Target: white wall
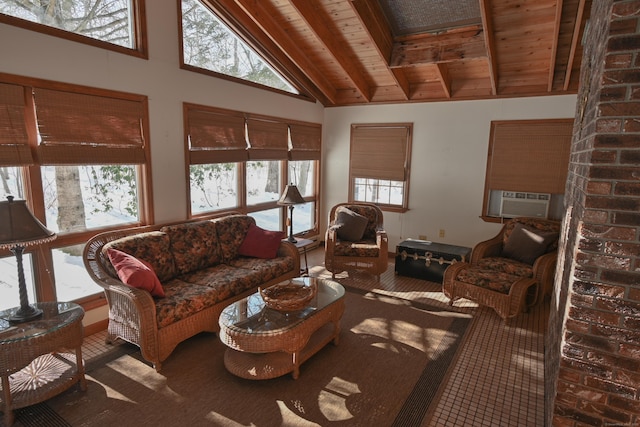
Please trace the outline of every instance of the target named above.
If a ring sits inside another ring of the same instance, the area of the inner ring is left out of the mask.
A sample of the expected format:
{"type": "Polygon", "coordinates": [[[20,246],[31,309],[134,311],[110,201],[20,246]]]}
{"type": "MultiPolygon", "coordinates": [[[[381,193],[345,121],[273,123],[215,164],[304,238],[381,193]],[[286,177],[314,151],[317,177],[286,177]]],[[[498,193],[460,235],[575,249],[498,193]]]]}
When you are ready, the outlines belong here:
{"type": "Polygon", "coordinates": [[[486,164],[491,120],[571,118],[575,115],[576,95],[563,96],[491,100],[329,108],[325,109],[323,129],[323,213],[321,230],[326,229],[326,214],[331,206],[347,200],[350,127],[351,123],[369,123],[410,122],[414,123],[409,200],[409,211],[403,214],[384,212],[385,227],[389,235],[389,250],[394,251],[397,244],[404,239],[426,235],[428,240],[472,247],[475,243],[494,236],[500,228],[500,224],[486,223],[481,218],[486,164]],[[445,230],[445,238],[439,238],[439,229],[445,230]]]}
{"type": "Polygon", "coordinates": [[[175,1],[146,2],[149,54],[148,60],[121,54],[7,25],[0,23],[0,72],[146,95],[149,99],[150,139],[155,214],[157,223],[187,218],[187,205],[185,197],[186,183],[184,168],[182,102],[188,102],[318,123],[323,120],[323,107],[319,104],[179,69],[179,47],[177,7],[175,1]]]}

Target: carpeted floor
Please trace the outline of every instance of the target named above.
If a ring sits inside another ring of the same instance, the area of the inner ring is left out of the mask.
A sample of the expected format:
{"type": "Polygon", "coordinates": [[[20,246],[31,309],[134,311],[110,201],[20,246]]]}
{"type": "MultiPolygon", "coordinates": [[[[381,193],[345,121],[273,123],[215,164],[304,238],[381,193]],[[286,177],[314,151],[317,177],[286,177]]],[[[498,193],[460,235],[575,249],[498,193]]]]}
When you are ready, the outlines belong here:
{"type": "Polygon", "coordinates": [[[349,288],[339,345],[330,344],[301,366],[300,379],[295,380],[289,375],[272,380],[254,381],[237,378],[226,371],[223,364],[224,347],[214,334],[201,334],[181,344],[163,366],[160,374],[141,360],[135,347],[125,346],[132,354],[114,353],[98,363],[87,365],[89,387],[86,393],[73,389],[37,407],[45,414],[38,422],[39,426],[174,425],[302,426],[306,425],[357,426],[387,425],[408,426],[420,425],[455,354],[470,321],[469,315],[395,298],[349,288]]]}

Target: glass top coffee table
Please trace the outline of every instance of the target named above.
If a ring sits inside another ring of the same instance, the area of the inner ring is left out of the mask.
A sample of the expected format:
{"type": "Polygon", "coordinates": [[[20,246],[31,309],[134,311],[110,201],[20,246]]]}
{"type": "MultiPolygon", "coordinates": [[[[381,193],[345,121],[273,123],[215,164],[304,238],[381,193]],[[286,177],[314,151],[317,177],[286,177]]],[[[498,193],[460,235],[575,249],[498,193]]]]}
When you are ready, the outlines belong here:
{"type": "Polygon", "coordinates": [[[337,282],[325,279],[303,277],[291,279],[291,282],[317,287],[317,293],[307,306],[298,311],[282,312],[266,307],[260,293],[253,294],[226,307],[221,314],[219,321],[221,341],[229,347],[225,353],[224,362],[227,369],[237,376],[248,379],[269,379],[292,373],[294,379],[299,377],[299,366],[331,341],[337,346],[339,339],[340,323],[344,310],[344,287],[337,282]]]}

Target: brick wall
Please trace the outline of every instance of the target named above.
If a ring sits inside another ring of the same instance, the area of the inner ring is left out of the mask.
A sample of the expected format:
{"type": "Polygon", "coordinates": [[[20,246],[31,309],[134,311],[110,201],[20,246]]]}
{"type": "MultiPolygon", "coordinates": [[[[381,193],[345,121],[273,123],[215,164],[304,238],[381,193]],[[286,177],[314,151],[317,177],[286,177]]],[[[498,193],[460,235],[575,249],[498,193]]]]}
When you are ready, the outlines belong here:
{"type": "Polygon", "coordinates": [[[563,227],[558,270],[546,344],[546,424],[557,426],[640,426],[640,0],[593,0],[589,30],[585,40],[585,48],[566,193],[566,215],[563,227]]]}

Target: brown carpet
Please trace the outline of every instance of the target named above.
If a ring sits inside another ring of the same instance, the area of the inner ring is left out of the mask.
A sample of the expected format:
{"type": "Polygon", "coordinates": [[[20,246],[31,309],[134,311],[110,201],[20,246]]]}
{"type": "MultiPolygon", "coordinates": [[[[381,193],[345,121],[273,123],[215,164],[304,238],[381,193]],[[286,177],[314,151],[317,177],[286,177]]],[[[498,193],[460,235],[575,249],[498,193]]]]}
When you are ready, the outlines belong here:
{"type": "Polygon", "coordinates": [[[181,344],[164,364],[160,374],[141,360],[138,352],[116,356],[110,362],[88,365],[88,392],[73,389],[45,403],[70,426],[186,425],[277,426],[415,426],[421,423],[469,323],[469,316],[386,296],[350,289],[346,296],[346,306],[339,346],[330,344],[301,366],[300,378],[295,380],[289,375],[272,380],[254,381],[237,378],[226,371],[223,364],[224,347],[214,334],[201,334],[181,344]]]}

